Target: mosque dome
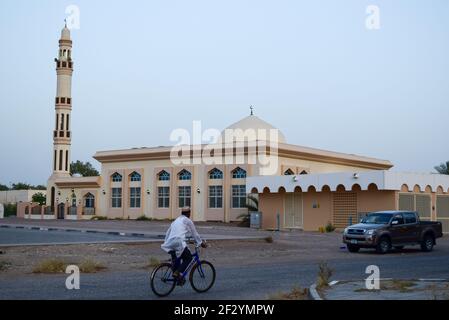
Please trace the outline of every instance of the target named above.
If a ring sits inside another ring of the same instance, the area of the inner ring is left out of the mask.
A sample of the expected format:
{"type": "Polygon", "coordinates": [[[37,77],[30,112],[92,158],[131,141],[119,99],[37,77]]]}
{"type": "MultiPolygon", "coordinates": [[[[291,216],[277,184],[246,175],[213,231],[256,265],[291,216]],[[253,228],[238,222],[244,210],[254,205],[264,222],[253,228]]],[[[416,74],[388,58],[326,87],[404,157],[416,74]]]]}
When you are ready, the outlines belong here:
{"type": "Polygon", "coordinates": [[[277,130],[277,143],[287,143],[284,134],[277,128],[273,126],[267,122],[252,114],[231,125],[224,130],[221,135],[222,139],[224,139],[226,130],[230,129],[235,130],[241,129],[240,134],[236,135],[238,136],[241,134],[245,135],[245,131],[252,130],[257,136],[259,133],[259,129],[266,133],[266,137],[261,136],[251,137],[245,137],[245,140],[250,141],[258,140],[267,141],[271,141],[272,138],[270,134],[271,130],[277,130]]]}

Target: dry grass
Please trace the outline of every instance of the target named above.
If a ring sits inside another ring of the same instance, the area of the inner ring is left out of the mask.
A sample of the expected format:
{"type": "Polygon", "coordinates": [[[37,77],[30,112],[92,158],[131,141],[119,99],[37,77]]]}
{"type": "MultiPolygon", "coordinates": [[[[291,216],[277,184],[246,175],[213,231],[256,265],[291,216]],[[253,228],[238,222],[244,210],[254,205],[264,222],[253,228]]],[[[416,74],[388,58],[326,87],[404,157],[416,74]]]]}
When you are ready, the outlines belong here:
{"type": "Polygon", "coordinates": [[[0,272],[5,271],[11,266],[11,264],[5,261],[0,261],[0,272]]]}
{"type": "Polygon", "coordinates": [[[104,265],[100,263],[93,260],[87,259],[80,263],[79,268],[80,272],[85,273],[94,273],[107,269],[104,265]]]}
{"type": "Polygon", "coordinates": [[[390,281],[385,281],[381,282],[380,286],[380,290],[392,290],[402,292],[410,292],[412,287],[416,286],[416,283],[412,281],[400,280],[392,280],[390,281]]]}
{"type": "Polygon", "coordinates": [[[147,268],[153,268],[159,265],[160,263],[161,265],[161,261],[158,259],[154,257],[150,257],[149,262],[148,260],[147,268]]]}
{"type": "Polygon", "coordinates": [[[47,259],[49,260],[45,260],[40,263],[33,269],[33,273],[64,273],[68,264],[62,260],[60,259],[47,259]]]}
{"type": "Polygon", "coordinates": [[[402,293],[408,292],[412,291],[412,288],[416,286],[416,283],[412,281],[406,280],[384,280],[386,281],[381,281],[380,285],[380,289],[372,289],[362,288],[354,290],[354,292],[364,292],[387,291],[398,291],[402,293]]]}
{"type": "Polygon", "coordinates": [[[333,269],[330,268],[326,262],[322,262],[319,266],[318,276],[317,281],[317,289],[321,289],[325,288],[329,286],[330,279],[333,274],[333,269]]]}
{"type": "MultiPolygon", "coordinates": [[[[61,259],[55,258],[57,259],[51,259],[45,260],[41,262],[33,269],[33,273],[51,274],[54,273],[65,273],[66,269],[69,264],[61,259]]],[[[100,263],[90,259],[85,259],[79,264],[72,264],[78,266],[81,273],[95,273],[102,270],[107,269],[104,265],[100,263]]]]}
{"type": "Polygon", "coordinates": [[[282,292],[272,295],[271,295],[267,298],[270,300],[308,300],[309,298],[309,292],[308,288],[306,288],[294,287],[290,292],[282,293],[282,292]]]}

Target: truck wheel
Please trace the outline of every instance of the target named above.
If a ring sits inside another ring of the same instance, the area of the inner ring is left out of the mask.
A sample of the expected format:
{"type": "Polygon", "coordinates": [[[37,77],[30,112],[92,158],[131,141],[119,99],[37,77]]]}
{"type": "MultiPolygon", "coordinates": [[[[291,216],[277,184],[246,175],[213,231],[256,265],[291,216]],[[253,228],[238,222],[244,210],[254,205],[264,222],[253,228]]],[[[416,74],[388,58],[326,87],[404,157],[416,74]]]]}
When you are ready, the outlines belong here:
{"type": "Polygon", "coordinates": [[[359,252],[360,248],[360,247],[354,245],[348,244],[347,247],[348,251],[352,253],[356,253],[359,252]]]}
{"type": "Polygon", "coordinates": [[[385,237],[381,237],[383,238],[380,238],[378,243],[376,247],[377,254],[378,253],[383,254],[387,253],[390,249],[391,247],[391,243],[389,239],[390,238],[385,237]]]}
{"type": "Polygon", "coordinates": [[[422,243],[421,244],[421,250],[424,252],[429,252],[433,250],[434,244],[434,239],[432,235],[426,235],[424,238],[422,243]]]}
{"type": "Polygon", "coordinates": [[[400,251],[404,249],[404,246],[394,246],[394,250],[395,249],[400,251]]]}

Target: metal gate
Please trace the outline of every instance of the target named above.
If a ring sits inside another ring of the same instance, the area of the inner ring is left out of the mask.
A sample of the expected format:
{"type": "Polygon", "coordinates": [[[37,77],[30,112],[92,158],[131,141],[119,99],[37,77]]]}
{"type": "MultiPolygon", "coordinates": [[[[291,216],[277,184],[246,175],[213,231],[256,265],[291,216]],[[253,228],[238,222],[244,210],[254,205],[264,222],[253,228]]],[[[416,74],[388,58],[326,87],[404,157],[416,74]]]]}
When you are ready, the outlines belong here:
{"type": "Polygon", "coordinates": [[[421,220],[431,220],[431,196],[429,195],[415,194],[406,193],[402,194],[399,194],[399,210],[410,211],[417,211],[421,220]]]}
{"type": "Polygon", "coordinates": [[[338,228],[344,228],[351,224],[357,223],[357,216],[358,218],[357,209],[357,192],[342,192],[340,193],[333,193],[333,225],[338,228]]]}
{"type": "Polygon", "coordinates": [[[449,233],[449,196],[445,196],[437,195],[436,202],[436,207],[437,221],[440,221],[442,224],[444,234],[445,233],[449,233]]]}

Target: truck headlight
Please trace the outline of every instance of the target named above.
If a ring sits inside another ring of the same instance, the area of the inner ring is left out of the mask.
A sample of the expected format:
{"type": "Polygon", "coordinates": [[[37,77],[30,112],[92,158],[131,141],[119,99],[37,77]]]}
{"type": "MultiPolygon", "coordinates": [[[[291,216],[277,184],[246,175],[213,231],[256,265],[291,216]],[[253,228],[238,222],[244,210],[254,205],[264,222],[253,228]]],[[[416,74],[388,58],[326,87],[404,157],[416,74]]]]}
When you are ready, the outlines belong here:
{"type": "Polygon", "coordinates": [[[366,235],[374,235],[375,234],[375,230],[373,229],[369,230],[367,230],[366,233],[366,235]]]}

